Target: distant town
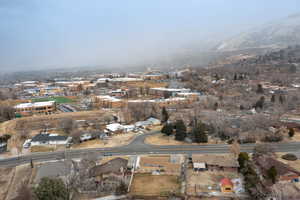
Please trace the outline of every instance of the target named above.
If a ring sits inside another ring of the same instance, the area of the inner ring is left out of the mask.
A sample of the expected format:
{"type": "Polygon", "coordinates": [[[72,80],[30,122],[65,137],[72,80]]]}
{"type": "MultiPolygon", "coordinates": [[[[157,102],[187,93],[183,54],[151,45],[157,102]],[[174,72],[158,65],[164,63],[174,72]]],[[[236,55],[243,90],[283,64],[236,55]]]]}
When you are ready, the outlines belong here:
{"type": "Polygon", "coordinates": [[[99,198],[144,198],[169,197],[180,198],[185,196],[191,199],[195,197],[234,199],[241,198],[261,199],[274,196],[274,194],[291,195],[298,199],[300,170],[299,151],[300,125],[299,96],[300,80],[297,57],[284,55],[298,55],[300,48],[294,47],[261,56],[234,59],[229,66],[204,69],[185,68],[170,72],[164,72],[150,68],[146,71],[126,74],[112,73],[92,74],[88,77],[79,77],[38,81],[19,81],[1,89],[1,146],[1,174],[2,188],[1,199],[22,199],[23,192],[31,194],[30,185],[39,188],[49,179],[62,180],[69,195],[74,195],[82,199],[99,198]],[[18,193],[11,188],[19,188],[18,193]]]}

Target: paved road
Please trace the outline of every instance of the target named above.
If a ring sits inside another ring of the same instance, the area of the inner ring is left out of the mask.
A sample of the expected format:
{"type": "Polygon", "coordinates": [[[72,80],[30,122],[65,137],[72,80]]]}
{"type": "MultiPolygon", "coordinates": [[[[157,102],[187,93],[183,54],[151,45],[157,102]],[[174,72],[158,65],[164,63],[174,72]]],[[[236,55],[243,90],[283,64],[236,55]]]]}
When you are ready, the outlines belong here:
{"type": "MultiPolygon", "coordinates": [[[[220,153],[229,153],[229,145],[218,144],[198,145],[185,145],[163,146],[149,145],[144,143],[144,139],[148,136],[152,134],[156,134],[159,132],[150,132],[145,134],[137,136],[130,144],[122,147],[106,148],[75,149],[63,151],[52,152],[38,153],[34,153],[0,160],[0,166],[16,166],[22,164],[29,163],[31,160],[36,161],[43,161],[60,160],[66,158],[78,158],[86,156],[92,154],[96,154],[100,156],[121,155],[151,154],[191,154],[195,153],[199,154],[220,153]]],[[[300,152],[300,142],[292,142],[290,143],[277,143],[271,144],[276,152],[300,152]]],[[[241,146],[241,151],[247,152],[251,152],[256,144],[245,144],[241,146]]]]}

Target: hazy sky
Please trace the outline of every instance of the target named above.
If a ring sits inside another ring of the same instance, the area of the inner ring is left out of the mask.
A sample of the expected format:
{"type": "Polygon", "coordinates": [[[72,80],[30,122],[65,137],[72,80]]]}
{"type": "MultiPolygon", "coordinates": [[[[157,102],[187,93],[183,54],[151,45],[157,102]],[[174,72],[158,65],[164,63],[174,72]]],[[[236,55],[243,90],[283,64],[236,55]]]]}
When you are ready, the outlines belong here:
{"type": "Polygon", "coordinates": [[[254,26],[278,19],[300,11],[300,0],[189,0],[0,0],[0,71],[14,70],[37,69],[55,67],[62,67],[102,65],[114,66],[124,64],[134,64],[145,60],[148,61],[162,55],[166,55],[190,44],[196,44],[210,40],[227,37],[254,26]]]}

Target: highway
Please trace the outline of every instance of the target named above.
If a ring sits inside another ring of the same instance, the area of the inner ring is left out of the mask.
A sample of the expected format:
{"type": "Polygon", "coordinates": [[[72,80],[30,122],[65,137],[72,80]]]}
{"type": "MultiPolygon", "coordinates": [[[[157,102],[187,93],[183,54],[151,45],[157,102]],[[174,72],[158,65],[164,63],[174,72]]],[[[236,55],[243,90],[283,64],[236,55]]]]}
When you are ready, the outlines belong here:
{"type": "MultiPolygon", "coordinates": [[[[151,132],[135,137],[133,141],[129,144],[124,146],[111,148],[100,148],[78,149],[68,149],[64,151],[48,152],[38,153],[34,153],[3,159],[0,160],[0,166],[15,166],[31,162],[31,161],[44,161],[59,160],[67,158],[70,159],[81,158],[93,154],[100,156],[123,155],[130,155],[153,154],[209,154],[228,153],[230,145],[220,144],[194,145],[182,145],[162,146],[145,144],[144,141],[146,137],[152,134],[156,134],[159,132],[151,132]]],[[[300,142],[292,142],[288,143],[274,143],[270,144],[276,152],[300,152],[300,142]]],[[[241,144],[241,152],[252,152],[256,144],[241,144]]]]}

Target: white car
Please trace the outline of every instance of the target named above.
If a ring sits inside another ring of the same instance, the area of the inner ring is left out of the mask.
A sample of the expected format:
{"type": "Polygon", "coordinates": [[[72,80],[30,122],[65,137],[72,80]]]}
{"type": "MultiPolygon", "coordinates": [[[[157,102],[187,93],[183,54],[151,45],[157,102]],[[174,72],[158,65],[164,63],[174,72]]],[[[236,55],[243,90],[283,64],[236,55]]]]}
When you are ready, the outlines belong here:
{"type": "Polygon", "coordinates": [[[24,142],[23,147],[24,149],[25,147],[25,149],[30,147],[31,143],[31,139],[28,139],[24,142]]]}

